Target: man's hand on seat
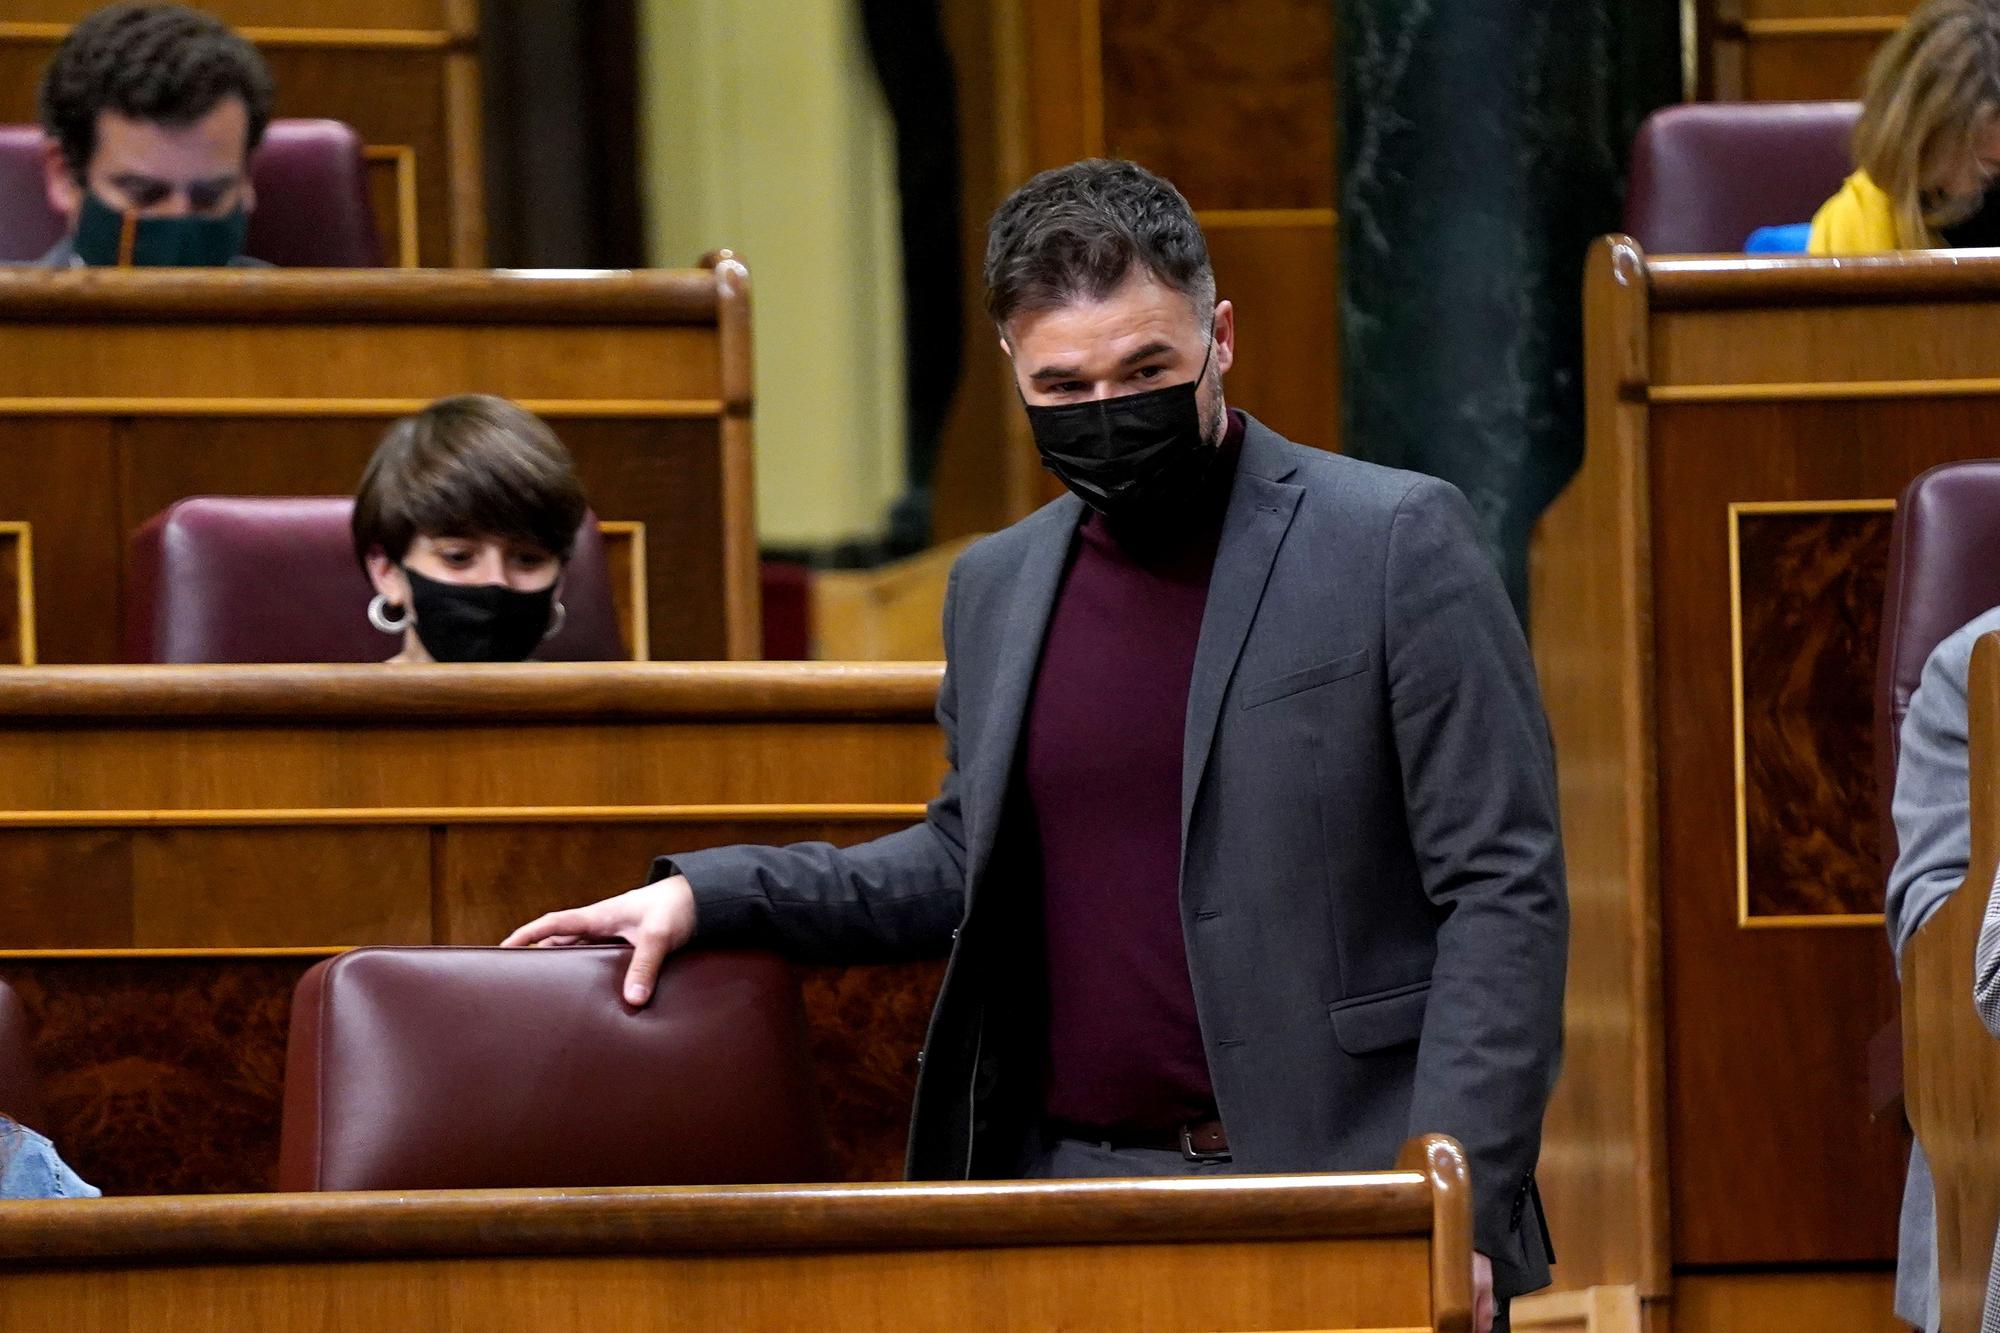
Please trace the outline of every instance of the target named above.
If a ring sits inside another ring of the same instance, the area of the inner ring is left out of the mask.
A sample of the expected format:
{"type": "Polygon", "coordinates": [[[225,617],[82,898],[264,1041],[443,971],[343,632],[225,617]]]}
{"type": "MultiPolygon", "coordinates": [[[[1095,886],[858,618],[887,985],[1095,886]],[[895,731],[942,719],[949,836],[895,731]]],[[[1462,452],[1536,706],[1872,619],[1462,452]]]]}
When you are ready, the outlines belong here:
{"type": "Polygon", "coordinates": [[[677,875],[587,906],[545,914],[515,930],[502,943],[502,947],[555,947],[621,938],[633,945],[634,954],[622,986],[626,1002],[638,1007],[649,1001],[666,955],[688,943],[695,930],[695,906],[691,888],[684,876],[677,875]]]}

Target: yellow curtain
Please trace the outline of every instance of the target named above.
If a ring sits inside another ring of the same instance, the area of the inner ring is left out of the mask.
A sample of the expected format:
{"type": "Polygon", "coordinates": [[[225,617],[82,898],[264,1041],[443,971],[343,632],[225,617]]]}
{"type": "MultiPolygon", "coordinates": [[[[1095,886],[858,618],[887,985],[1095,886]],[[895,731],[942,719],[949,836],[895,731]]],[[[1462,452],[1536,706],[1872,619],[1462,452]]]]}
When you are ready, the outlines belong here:
{"type": "Polygon", "coordinates": [[[657,266],[685,266],[706,250],[726,245],[744,255],[752,276],[759,528],[764,544],[813,545],[877,536],[903,481],[904,389],[901,282],[892,124],[870,65],[853,0],[646,0],[641,9],[643,162],[651,260],[657,266]]]}

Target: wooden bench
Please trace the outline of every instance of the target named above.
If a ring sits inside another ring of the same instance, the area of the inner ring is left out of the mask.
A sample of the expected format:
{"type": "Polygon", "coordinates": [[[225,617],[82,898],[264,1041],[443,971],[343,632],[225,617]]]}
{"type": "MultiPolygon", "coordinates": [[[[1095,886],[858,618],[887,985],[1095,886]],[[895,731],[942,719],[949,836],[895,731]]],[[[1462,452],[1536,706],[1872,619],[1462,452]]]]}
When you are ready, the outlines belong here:
{"type": "MultiPolygon", "coordinates": [[[[84,1177],[114,1193],[265,1190],[276,1160],[279,1095],[291,986],[313,960],[361,943],[492,944],[530,917],[641,884],[653,855],[733,842],[860,841],[918,822],[944,771],[943,741],[932,717],[938,665],[655,663],[430,669],[377,667],[91,667],[0,670],[0,917],[9,922],[0,968],[38,1021],[37,1051],[57,1139],[84,1177]]],[[[898,1178],[919,1046],[940,968],[931,963],[807,970],[812,1049],[843,1179],[898,1178]]]]}
{"type": "Polygon", "coordinates": [[[387,422],[441,396],[474,391],[505,394],[545,417],[570,449],[600,519],[644,523],[649,656],[655,659],[756,658],[760,636],[753,498],[747,272],[726,256],[709,269],[581,274],[281,270],[64,272],[0,269],[0,455],[8,474],[0,518],[33,527],[40,661],[70,663],[116,662],[126,536],[171,501],[195,494],[296,495],[351,493],[387,422]]]}
{"type": "Polygon", "coordinates": [[[654,1329],[825,1330],[1094,1329],[1113,1330],[1317,1329],[1332,1333],[1466,1333],[1470,1328],[1470,1205],[1463,1158],[1451,1140],[1435,1136],[1407,1144],[1400,1169],[1366,1174],[1127,1181],[239,1196],[0,1204],[0,1331],[61,1326],[190,1328],[461,1327],[553,1333],[654,1329]]]}

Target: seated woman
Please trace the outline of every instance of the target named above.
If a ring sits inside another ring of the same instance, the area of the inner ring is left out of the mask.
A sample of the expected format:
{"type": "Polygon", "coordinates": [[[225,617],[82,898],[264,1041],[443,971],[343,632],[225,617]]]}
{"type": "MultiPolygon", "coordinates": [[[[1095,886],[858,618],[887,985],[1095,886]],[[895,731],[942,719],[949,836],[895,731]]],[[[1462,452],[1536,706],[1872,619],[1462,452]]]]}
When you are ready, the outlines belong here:
{"type": "Polygon", "coordinates": [[[45,1137],[0,1113],[0,1201],[99,1197],[99,1191],[83,1181],[63,1162],[45,1137]]]}
{"type": "Polygon", "coordinates": [[[1993,182],[2000,163],[2000,7],[1991,0],[1924,0],[1875,57],[1866,80],[1862,110],[1853,138],[1857,170],[1814,216],[1808,248],[1815,255],[1861,254],[1903,249],[2000,246],[2000,191],[1993,182]]]}
{"type": "Polygon", "coordinates": [[[560,581],[587,504],[568,452],[541,419],[504,399],[481,394],[446,398],[391,426],[362,474],[352,519],[354,548],[377,592],[367,612],[375,628],[402,641],[391,663],[523,661],[564,623],[560,581]]]}

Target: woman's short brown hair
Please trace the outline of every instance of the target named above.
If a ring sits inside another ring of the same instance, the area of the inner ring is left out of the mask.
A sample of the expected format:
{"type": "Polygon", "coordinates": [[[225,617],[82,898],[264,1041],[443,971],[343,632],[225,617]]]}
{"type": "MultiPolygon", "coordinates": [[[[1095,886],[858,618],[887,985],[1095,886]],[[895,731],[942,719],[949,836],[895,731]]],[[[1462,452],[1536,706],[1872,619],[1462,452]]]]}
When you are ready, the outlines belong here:
{"type": "Polygon", "coordinates": [[[375,548],[400,563],[417,535],[499,538],[531,543],[567,561],[587,505],[569,453],[543,420],[504,398],[474,394],[444,398],[390,426],[365,469],[355,499],[351,528],[356,556],[364,562],[375,548]]]}

